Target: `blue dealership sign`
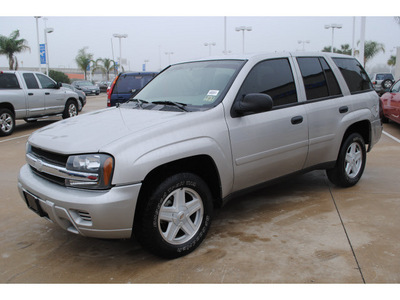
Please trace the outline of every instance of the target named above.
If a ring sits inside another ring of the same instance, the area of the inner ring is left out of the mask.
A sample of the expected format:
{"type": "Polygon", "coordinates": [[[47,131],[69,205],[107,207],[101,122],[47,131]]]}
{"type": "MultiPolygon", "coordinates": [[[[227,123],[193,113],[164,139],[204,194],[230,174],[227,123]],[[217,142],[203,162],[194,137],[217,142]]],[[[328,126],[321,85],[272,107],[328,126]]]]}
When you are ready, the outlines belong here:
{"type": "Polygon", "coordinates": [[[40,63],[42,64],[46,64],[46,55],[45,44],[40,44],[40,63]]]}

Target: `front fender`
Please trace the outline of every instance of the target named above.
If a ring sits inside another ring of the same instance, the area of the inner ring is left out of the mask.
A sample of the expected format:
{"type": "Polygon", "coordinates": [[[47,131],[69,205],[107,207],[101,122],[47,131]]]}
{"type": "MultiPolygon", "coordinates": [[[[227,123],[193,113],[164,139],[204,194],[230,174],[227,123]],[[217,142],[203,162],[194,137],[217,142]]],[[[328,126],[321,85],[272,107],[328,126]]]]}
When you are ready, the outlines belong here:
{"type": "Polygon", "coordinates": [[[233,182],[233,167],[231,161],[230,151],[224,151],[224,147],[220,145],[217,141],[209,137],[199,137],[191,139],[184,140],[159,147],[145,153],[136,158],[132,163],[130,167],[122,167],[116,166],[116,170],[113,181],[117,183],[126,178],[130,178],[130,183],[142,182],[147,174],[158,167],[181,159],[188,158],[200,155],[205,155],[211,157],[215,164],[221,179],[222,196],[225,196],[231,189],[233,182]]]}

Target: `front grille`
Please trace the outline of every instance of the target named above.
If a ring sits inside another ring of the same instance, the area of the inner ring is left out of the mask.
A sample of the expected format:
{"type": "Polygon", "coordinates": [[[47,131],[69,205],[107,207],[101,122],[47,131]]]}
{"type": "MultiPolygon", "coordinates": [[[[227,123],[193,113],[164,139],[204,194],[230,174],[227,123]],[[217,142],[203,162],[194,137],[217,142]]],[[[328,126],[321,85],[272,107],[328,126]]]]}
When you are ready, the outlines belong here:
{"type": "Polygon", "coordinates": [[[68,158],[68,155],[64,155],[55,153],[48,151],[32,146],[30,148],[30,152],[34,154],[36,157],[41,159],[47,162],[61,166],[65,166],[67,162],[68,158]]]}
{"type": "MultiPolygon", "coordinates": [[[[32,146],[30,146],[28,152],[28,153],[32,155],[36,158],[42,161],[56,166],[65,167],[68,159],[68,155],[64,155],[48,151],[32,146]]],[[[44,172],[42,172],[32,165],[30,165],[31,170],[37,175],[51,182],[55,183],[59,185],[65,186],[65,179],[60,177],[55,176],[44,172]]]]}
{"type": "Polygon", "coordinates": [[[31,169],[34,173],[42,178],[46,179],[46,180],[50,181],[59,185],[65,186],[65,179],[63,178],[58,177],[53,175],[42,172],[40,172],[36,169],[31,166],[30,167],[31,169]]]}

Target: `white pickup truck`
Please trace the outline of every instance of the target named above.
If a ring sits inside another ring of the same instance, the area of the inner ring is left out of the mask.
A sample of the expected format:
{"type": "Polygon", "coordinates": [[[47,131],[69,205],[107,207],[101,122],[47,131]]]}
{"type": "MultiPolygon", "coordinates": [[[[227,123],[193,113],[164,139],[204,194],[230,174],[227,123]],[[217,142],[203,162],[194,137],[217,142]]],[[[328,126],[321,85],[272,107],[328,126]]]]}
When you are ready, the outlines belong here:
{"type": "Polygon", "coordinates": [[[47,76],[39,72],[21,71],[0,71],[0,136],[7,136],[12,134],[15,128],[15,119],[22,119],[28,121],[32,121],[42,117],[62,114],[63,119],[78,115],[78,95],[74,92],[65,88],[61,88],[61,84],[56,82],[47,76]]]}

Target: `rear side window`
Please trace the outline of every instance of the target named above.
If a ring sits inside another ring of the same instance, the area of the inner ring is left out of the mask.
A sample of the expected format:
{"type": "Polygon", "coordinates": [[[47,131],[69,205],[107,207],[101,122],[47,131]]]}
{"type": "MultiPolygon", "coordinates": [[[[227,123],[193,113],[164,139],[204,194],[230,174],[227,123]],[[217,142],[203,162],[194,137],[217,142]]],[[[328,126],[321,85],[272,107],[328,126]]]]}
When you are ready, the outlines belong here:
{"type": "Polygon", "coordinates": [[[139,90],[143,88],[149,81],[153,79],[154,76],[150,75],[123,75],[118,78],[115,88],[114,86],[114,88],[113,93],[122,94],[128,94],[132,93],[132,90],[139,90]]]}
{"type": "Polygon", "coordinates": [[[276,59],[264,61],[256,65],[250,72],[246,78],[239,92],[239,96],[242,97],[250,93],[260,93],[267,94],[273,98],[274,107],[287,104],[296,103],[297,101],[297,96],[296,89],[292,72],[289,62],[286,58],[283,59],[276,59]]]}
{"type": "Polygon", "coordinates": [[[311,100],[315,99],[341,95],[340,89],[336,79],[332,71],[326,62],[325,59],[317,57],[301,57],[297,59],[302,75],[306,93],[307,100],[311,100]]]}
{"type": "Polygon", "coordinates": [[[23,76],[28,89],[39,89],[39,86],[37,81],[35,77],[32,73],[24,73],[23,76]]]}
{"type": "Polygon", "coordinates": [[[7,73],[0,73],[0,89],[19,89],[20,87],[17,79],[15,74],[7,73]]]}
{"type": "Polygon", "coordinates": [[[364,69],[361,65],[356,59],[350,58],[333,58],[333,60],[337,66],[340,70],[347,84],[349,89],[352,94],[372,90],[372,84],[367,74],[364,69]]]}

